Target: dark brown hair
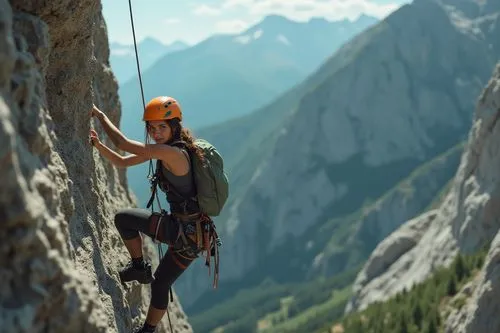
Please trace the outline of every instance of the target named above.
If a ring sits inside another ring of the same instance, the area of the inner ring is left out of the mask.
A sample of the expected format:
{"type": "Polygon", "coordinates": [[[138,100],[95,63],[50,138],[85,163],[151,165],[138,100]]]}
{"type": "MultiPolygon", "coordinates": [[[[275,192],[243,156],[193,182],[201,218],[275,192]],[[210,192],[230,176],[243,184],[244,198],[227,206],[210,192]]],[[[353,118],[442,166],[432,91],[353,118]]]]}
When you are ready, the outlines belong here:
{"type": "MultiPolygon", "coordinates": [[[[188,128],[183,127],[178,119],[174,118],[175,119],[166,120],[166,123],[170,126],[171,132],[171,139],[165,144],[170,144],[176,141],[181,141],[185,142],[186,146],[190,153],[196,154],[203,162],[204,158],[203,151],[197,147],[194,143],[195,139],[196,139],[192,133],[188,128]]],[[[146,135],[147,135],[149,125],[146,121],[146,135]]]]}
{"type": "Polygon", "coordinates": [[[171,139],[166,143],[169,144],[176,141],[182,141],[186,143],[186,147],[191,153],[196,154],[201,160],[205,160],[204,159],[203,151],[194,144],[196,138],[194,136],[191,131],[187,128],[183,127],[178,119],[174,118],[167,121],[171,129],[172,133],[171,139]]]}

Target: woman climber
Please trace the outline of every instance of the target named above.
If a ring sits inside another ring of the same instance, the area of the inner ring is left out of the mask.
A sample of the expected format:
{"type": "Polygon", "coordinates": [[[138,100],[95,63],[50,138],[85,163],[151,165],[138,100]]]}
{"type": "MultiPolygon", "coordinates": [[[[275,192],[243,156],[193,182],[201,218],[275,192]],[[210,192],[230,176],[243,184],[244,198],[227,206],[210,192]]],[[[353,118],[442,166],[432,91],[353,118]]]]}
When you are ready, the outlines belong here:
{"type": "Polygon", "coordinates": [[[115,225],[131,257],[130,262],[118,273],[122,282],[137,281],[142,284],[151,283],[151,301],[144,324],[136,333],[154,332],[157,325],[167,311],[172,284],[204,249],[213,255],[214,251],[213,238],[216,234],[213,222],[206,214],[202,214],[197,201],[192,199],[196,196],[196,188],[193,178],[191,159],[195,157],[203,159],[203,151],[194,144],[194,139],[189,130],[181,126],[182,114],[180,106],[174,98],[163,96],[152,99],[146,106],[143,116],[146,126],[148,136],[154,140],[156,144],[144,144],[127,138],[117,129],[104,113],[94,105],[89,115],[98,119],[109,138],[118,149],[131,153],[124,157],[102,143],[94,130],[90,131],[89,140],[99,153],[117,167],[128,167],[153,159],[157,160],[159,184],[161,189],[165,191],[170,208],[170,213],[154,213],[142,208],[130,208],[119,211],[115,216],[115,225]],[[143,257],[141,236],[139,232],[168,245],[167,253],[161,259],[153,277],[151,266],[143,257]]]}

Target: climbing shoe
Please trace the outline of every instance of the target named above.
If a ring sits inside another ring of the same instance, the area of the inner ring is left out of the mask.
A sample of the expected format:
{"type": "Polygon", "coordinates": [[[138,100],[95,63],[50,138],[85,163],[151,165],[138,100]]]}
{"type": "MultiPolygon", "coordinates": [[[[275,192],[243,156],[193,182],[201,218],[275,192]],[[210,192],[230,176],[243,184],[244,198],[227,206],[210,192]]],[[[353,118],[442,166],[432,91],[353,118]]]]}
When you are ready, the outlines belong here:
{"type": "Polygon", "coordinates": [[[123,269],[119,271],[119,275],[122,283],[133,281],[137,281],[142,284],[147,284],[151,283],[154,279],[152,273],[151,265],[146,262],[140,265],[134,265],[131,260],[123,269]]]}

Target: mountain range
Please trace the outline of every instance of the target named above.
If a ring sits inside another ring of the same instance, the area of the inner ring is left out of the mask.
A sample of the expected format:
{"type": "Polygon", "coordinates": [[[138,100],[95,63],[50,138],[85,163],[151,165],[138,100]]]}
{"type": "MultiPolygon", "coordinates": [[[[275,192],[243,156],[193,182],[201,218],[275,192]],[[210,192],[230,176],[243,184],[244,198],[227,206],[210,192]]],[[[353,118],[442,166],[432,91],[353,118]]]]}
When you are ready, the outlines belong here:
{"type": "MultiPolygon", "coordinates": [[[[217,221],[225,244],[222,253],[225,263],[220,278],[234,290],[255,285],[268,278],[283,282],[308,279],[312,273],[334,275],[363,262],[381,240],[396,228],[428,206],[452,178],[458,164],[456,148],[463,142],[469,130],[476,99],[500,54],[500,40],[496,38],[498,30],[498,9],[492,5],[480,6],[470,1],[452,3],[430,0],[419,0],[403,6],[379,23],[347,42],[312,74],[269,104],[249,115],[199,132],[201,136],[213,141],[226,158],[232,187],[230,201],[217,221]],[[425,163],[448,155],[438,177],[427,183],[419,181],[408,187],[408,197],[388,194],[425,163]]],[[[188,312],[193,304],[206,291],[208,300],[213,294],[203,284],[203,274],[195,267],[175,286],[188,312]]]]}
{"type": "MultiPolygon", "coordinates": [[[[154,95],[170,95],[178,99],[183,109],[184,125],[192,128],[196,134],[206,128],[226,121],[247,114],[265,105],[287,89],[298,83],[324,62],[347,40],[377,22],[375,18],[363,15],[354,21],[345,20],[332,22],[318,18],[303,22],[296,22],[281,16],[271,15],[242,33],[233,35],[217,35],[186,49],[168,54],[157,60],[142,76],[146,102],[154,95]]],[[[128,137],[144,141],[144,125],[142,121],[142,104],[138,79],[134,79],[120,86],[119,92],[122,108],[121,128],[128,137]]],[[[146,203],[150,195],[147,183],[148,166],[144,164],[129,168],[128,175],[129,184],[142,206],[146,203]]],[[[251,128],[261,120],[248,118],[245,125],[251,128]]],[[[223,140],[226,146],[232,140],[223,140]]],[[[232,127],[231,122],[222,125],[232,127]]],[[[245,130],[236,135],[245,135],[245,130]]],[[[255,132],[260,132],[259,128],[254,128],[255,132]]]]}
{"type": "MultiPolygon", "coordinates": [[[[168,54],[159,59],[148,69],[142,73],[144,91],[146,100],[159,95],[169,95],[175,97],[181,104],[185,117],[185,125],[194,129],[210,126],[246,114],[271,101],[279,94],[297,84],[336,51],[338,47],[353,36],[376,22],[375,18],[363,15],[355,21],[344,20],[333,22],[318,18],[312,19],[307,22],[296,22],[279,15],[270,15],[240,34],[226,35],[216,35],[181,51],[168,54]]],[[[139,81],[134,79],[122,84],[119,91],[123,109],[122,128],[130,133],[142,135],[142,128],[137,116],[137,111],[142,109],[139,81]]]]}
{"type": "MultiPolygon", "coordinates": [[[[137,80],[137,65],[134,45],[123,44],[116,42],[109,43],[110,53],[109,61],[114,74],[119,84],[123,84],[132,79],[137,80]]],[[[190,46],[182,41],[177,41],[167,45],[151,37],[146,37],[137,44],[138,55],[141,72],[148,69],[156,60],[169,53],[182,50],[190,46]]]]}

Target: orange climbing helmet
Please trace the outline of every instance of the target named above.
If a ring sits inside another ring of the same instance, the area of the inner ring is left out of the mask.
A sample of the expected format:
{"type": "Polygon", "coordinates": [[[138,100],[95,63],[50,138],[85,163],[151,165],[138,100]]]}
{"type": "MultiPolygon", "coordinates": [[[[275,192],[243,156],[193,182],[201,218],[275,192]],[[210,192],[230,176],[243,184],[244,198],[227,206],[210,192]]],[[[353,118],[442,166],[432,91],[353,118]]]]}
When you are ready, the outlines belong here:
{"type": "Polygon", "coordinates": [[[177,118],[182,122],[182,113],[180,105],[174,98],[167,96],[160,96],[154,98],[148,102],[144,111],[143,117],[143,121],[162,120],[167,120],[177,118]]]}

